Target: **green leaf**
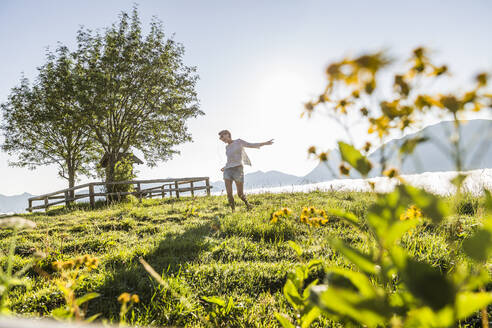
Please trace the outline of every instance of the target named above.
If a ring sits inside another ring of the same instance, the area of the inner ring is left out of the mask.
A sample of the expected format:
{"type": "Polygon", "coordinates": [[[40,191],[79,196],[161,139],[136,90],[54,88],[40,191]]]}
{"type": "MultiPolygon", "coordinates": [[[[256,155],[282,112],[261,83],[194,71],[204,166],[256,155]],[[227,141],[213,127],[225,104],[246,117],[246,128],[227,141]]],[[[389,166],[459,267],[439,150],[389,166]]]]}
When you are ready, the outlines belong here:
{"type": "Polygon", "coordinates": [[[356,215],[351,212],[346,211],[341,209],[329,209],[328,211],[327,209],[327,214],[332,215],[345,220],[347,222],[358,227],[359,227],[359,220],[356,215]]]}
{"type": "Polygon", "coordinates": [[[99,314],[96,314],[84,320],[86,321],[83,322],[87,323],[90,323],[94,321],[96,319],[101,315],[101,313],[97,313],[99,314]]]}
{"type": "Polygon", "coordinates": [[[482,308],[488,306],[492,301],[492,293],[488,292],[480,292],[476,293],[470,292],[463,292],[458,294],[456,300],[457,318],[461,320],[465,319],[482,308]]]}
{"type": "Polygon", "coordinates": [[[79,306],[91,300],[100,296],[100,294],[96,293],[92,292],[94,293],[88,293],[81,297],[76,299],[76,304],[79,306]]]}
{"type": "Polygon", "coordinates": [[[420,299],[434,310],[439,310],[448,305],[454,305],[456,294],[455,286],[437,269],[424,262],[420,262],[410,258],[407,259],[405,267],[401,268],[402,274],[402,279],[409,290],[413,295],[420,299]]]}
{"type": "Polygon", "coordinates": [[[485,229],[479,229],[470,237],[464,240],[462,246],[465,253],[471,258],[478,262],[484,262],[492,256],[492,231],[485,229]]]}
{"type": "Polygon", "coordinates": [[[302,312],[301,317],[301,328],[306,328],[310,327],[311,323],[319,317],[321,313],[321,310],[316,306],[312,304],[311,304],[305,308],[302,312]]]}
{"type": "Polygon", "coordinates": [[[364,325],[372,327],[383,326],[387,320],[385,313],[389,313],[389,308],[379,299],[365,297],[353,291],[339,288],[328,287],[326,290],[314,291],[311,295],[311,300],[318,305],[320,309],[328,314],[334,313],[344,317],[349,317],[364,325]]]}
{"type": "Polygon", "coordinates": [[[462,185],[464,181],[467,177],[468,176],[467,174],[459,173],[458,175],[451,180],[451,183],[457,187],[457,188],[461,188],[462,185]]]}
{"type": "Polygon", "coordinates": [[[310,283],[304,290],[302,294],[302,297],[305,301],[309,296],[310,290],[312,287],[317,285],[319,281],[317,280],[319,279],[316,279],[310,283]]]}
{"type": "Polygon", "coordinates": [[[323,264],[322,260],[318,259],[313,259],[312,261],[311,259],[307,265],[308,273],[314,269],[319,266],[323,264]]]}
{"type": "Polygon", "coordinates": [[[362,253],[360,251],[345,244],[341,241],[337,239],[332,239],[334,240],[329,241],[333,248],[334,248],[341,253],[349,260],[357,266],[361,270],[365,272],[371,274],[375,274],[379,272],[378,268],[370,256],[362,253]]]}
{"type": "Polygon", "coordinates": [[[418,219],[408,219],[410,220],[400,221],[395,223],[390,227],[385,235],[385,240],[388,246],[390,246],[400,239],[405,233],[414,228],[420,223],[418,219]]]}
{"type": "Polygon", "coordinates": [[[279,321],[282,326],[282,327],[287,328],[296,328],[289,320],[285,315],[277,313],[275,313],[275,318],[279,321]]]}
{"type": "Polygon", "coordinates": [[[490,191],[486,189],[484,189],[485,201],[485,208],[488,214],[492,214],[492,196],[490,191]]]}
{"type": "Polygon", "coordinates": [[[328,277],[327,278],[330,284],[339,287],[346,287],[346,285],[336,284],[336,281],[342,281],[335,279],[337,276],[341,277],[346,278],[355,289],[362,295],[369,298],[373,297],[377,294],[375,288],[369,279],[365,274],[347,269],[337,267],[327,268],[328,277]]]}
{"type": "Polygon", "coordinates": [[[294,250],[299,258],[302,256],[303,252],[302,248],[297,244],[293,241],[290,240],[287,242],[290,247],[294,250]]]}
{"type": "Polygon", "coordinates": [[[209,297],[203,296],[202,299],[207,302],[210,303],[215,304],[221,307],[225,307],[226,305],[226,301],[218,297],[213,296],[209,297]]]}
{"type": "Polygon", "coordinates": [[[289,303],[295,308],[298,308],[303,305],[304,302],[297,289],[293,282],[291,280],[287,280],[285,286],[284,284],[283,291],[284,295],[289,303]]]}
{"type": "Polygon", "coordinates": [[[443,218],[450,215],[451,211],[448,203],[441,198],[426,191],[412,186],[406,185],[402,185],[398,187],[401,193],[403,201],[407,206],[413,204],[420,208],[424,216],[428,217],[436,224],[440,223],[443,218]]]}
{"type": "Polygon", "coordinates": [[[429,139],[428,137],[424,137],[420,136],[420,137],[411,138],[404,141],[399,150],[401,154],[412,154],[418,144],[428,141],[429,139]]]}
{"type": "Polygon", "coordinates": [[[341,141],[338,144],[342,159],[348,163],[358,171],[362,176],[366,176],[372,168],[371,162],[364,156],[354,147],[341,141]]]}

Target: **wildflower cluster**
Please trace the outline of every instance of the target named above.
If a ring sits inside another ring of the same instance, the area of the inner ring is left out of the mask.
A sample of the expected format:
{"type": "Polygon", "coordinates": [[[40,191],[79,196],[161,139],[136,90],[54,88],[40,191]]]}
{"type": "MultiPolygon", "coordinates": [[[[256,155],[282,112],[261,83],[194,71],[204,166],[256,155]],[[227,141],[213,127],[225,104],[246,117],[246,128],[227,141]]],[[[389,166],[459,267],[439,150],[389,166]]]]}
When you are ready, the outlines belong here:
{"type": "Polygon", "coordinates": [[[186,218],[195,217],[197,217],[199,215],[197,210],[198,209],[192,206],[190,206],[185,209],[184,213],[183,213],[186,218]]]}
{"type": "Polygon", "coordinates": [[[118,302],[122,304],[127,303],[139,303],[139,296],[136,294],[132,294],[125,292],[118,297],[118,302]]]}
{"type": "Polygon", "coordinates": [[[76,270],[83,268],[84,266],[90,271],[96,268],[99,263],[98,259],[88,254],[86,255],[65,261],[56,261],[52,263],[52,267],[55,271],[59,271],[59,272],[63,271],[76,270]]]}
{"type": "Polygon", "coordinates": [[[125,292],[124,291],[117,299],[120,304],[121,302],[120,315],[120,326],[126,324],[126,315],[132,308],[134,304],[139,303],[139,296],[136,294],[132,294],[125,292]]]}
{"type": "Polygon", "coordinates": [[[422,217],[422,215],[421,211],[417,206],[413,205],[411,205],[405,212],[400,215],[400,220],[402,221],[414,219],[418,219],[422,217]]]}
{"type": "MultiPolygon", "coordinates": [[[[427,85],[448,75],[448,66],[434,64],[428,54],[427,48],[420,47],[413,50],[402,71],[395,73],[390,81],[389,90],[385,90],[378,76],[383,70],[387,70],[392,61],[385,52],[379,52],[364,54],[358,57],[347,57],[328,66],[326,70],[327,84],[325,88],[317,98],[305,104],[305,111],[310,117],[314,110],[323,107],[332,120],[345,129],[348,139],[352,140],[355,125],[362,124],[369,135],[374,135],[382,145],[392,136],[405,133],[407,128],[422,126],[428,114],[436,115],[442,119],[451,119],[455,121],[456,132],[465,114],[471,112],[478,112],[484,108],[492,108],[492,95],[490,91],[490,77],[488,73],[480,73],[475,76],[473,85],[461,92],[443,94],[437,93],[428,93],[427,85]]],[[[308,155],[313,155],[323,162],[328,160],[327,152],[317,153],[315,146],[308,149],[308,155]]],[[[340,175],[349,175],[351,169],[343,164],[339,168],[340,175]]],[[[382,152],[381,174],[386,170],[384,160],[390,158],[382,152]]],[[[367,143],[360,148],[367,155],[371,147],[371,143],[367,143]]],[[[414,147],[407,152],[401,151],[401,163],[414,147]]],[[[461,160],[455,159],[457,170],[462,171],[461,160]]],[[[424,139],[415,139],[416,143],[426,142],[424,139]]],[[[353,163],[342,158],[353,167],[353,163]]]]}
{"type": "MultiPolygon", "coordinates": [[[[60,274],[54,276],[56,284],[63,294],[65,302],[65,305],[58,308],[53,311],[53,316],[58,319],[66,320],[70,320],[74,319],[78,321],[83,321],[87,312],[88,302],[93,299],[99,297],[99,294],[95,293],[89,293],[79,297],[76,296],[76,290],[86,277],[87,276],[81,273],[86,270],[90,271],[96,268],[99,263],[98,259],[88,254],[76,258],[65,261],[56,261],[52,263],[52,268],[60,274]]],[[[99,315],[95,315],[92,317],[87,319],[89,322],[95,319],[99,315]]]]}
{"type": "Polygon", "coordinates": [[[324,225],[328,222],[328,216],[324,209],[316,209],[316,208],[311,206],[312,207],[307,207],[303,208],[303,209],[300,216],[300,221],[310,226],[318,227],[324,225]]]}
{"type": "Polygon", "coordinates": [[[270,222],[273,223],[274,223],[278,222],[279,218],[288,218],[292,213],[292,211],[288,208],[283,208],[281,209],[276,211],[271,214],[271,218],[270,222]]]}

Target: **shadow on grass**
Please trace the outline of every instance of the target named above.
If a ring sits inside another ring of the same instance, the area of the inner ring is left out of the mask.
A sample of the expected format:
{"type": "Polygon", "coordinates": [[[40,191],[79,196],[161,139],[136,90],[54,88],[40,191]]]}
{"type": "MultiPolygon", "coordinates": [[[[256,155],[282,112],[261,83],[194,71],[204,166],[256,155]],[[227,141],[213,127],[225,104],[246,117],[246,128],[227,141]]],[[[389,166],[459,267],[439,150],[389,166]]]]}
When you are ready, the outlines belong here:
{"type": "MultiPolygon", "coordinates": [[[[126,263],[115,261],[105,263],[107,273],[102,284],[95,291],[102,295],[91,302],[89,311],[93,314],[101,313],[103,318],[118,318],[120,305],[117,301],[118,296],[124,292],[135,293],[139,295],[144,304],[149,304],[156,290],[157,283],[145,270],[139,262],[140,255],[136,254],[131,260],[126,263]]],[[[163,239],[159,243],[151,252],[143,256],[144,260],[148,262],[158,274],[165,272],[169,274],[177,273],[181,270],[183,265],[197,260],[202,252],[208,249],[210,246],[206,240],[206,237],[214,233],[213,225],[215,221],[209,220],[204,220],[195,225],[191,225],[182,232],[169,234],[163,239]]]]}

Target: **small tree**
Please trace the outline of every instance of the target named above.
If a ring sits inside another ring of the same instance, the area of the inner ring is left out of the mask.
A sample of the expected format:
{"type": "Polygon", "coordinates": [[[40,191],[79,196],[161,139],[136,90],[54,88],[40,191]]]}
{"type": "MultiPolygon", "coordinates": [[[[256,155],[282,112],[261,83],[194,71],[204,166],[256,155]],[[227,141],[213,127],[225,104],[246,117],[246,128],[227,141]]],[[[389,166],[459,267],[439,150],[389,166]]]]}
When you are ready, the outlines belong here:
{"type": "Polygon", "coordinates": [[[186,119],[204,114],[199,110],[195,86],[198,77],[194,74],[195,68],[185,66],[182,61],[184,48],[171,39],[165,39],[161,24],[154,20],[150,25],[150,32],[144,39],[142,35],[141,24],[135,7],[131,17],[123,12],[118,25],[114,24],[102,34],[81,29],[78,33],[78,51],[80,55],[84,78],[81,86],[84,92],[81,99],[83,104],[82,113],[89,118],[88,127],[93,133],[96,141],[108,156],[106,175],[106,183],[115,181],[115,167],[121,155],[137,149],[142,152],[148,165],[153,166],[159,161],[170,159],[177,152],[172,146],[191,140],[191,135],[187,132],[186,119]]]}
{"type": "Polygon", "coordinates": [[[47,62],[38,69],[39,74],[32,87],[26,78],[22,79],[20,85],[13,88],[7,101],[1,105],[4,120],[1,126],[5,139],[2,149],[10,155],[17,156],[10,164],[14,166],[26,167],[33,169],[41,165],[57,165],[59,175],[68,180],[69,187],[73,187],[78,175],[85,174],[90,174],[89,164],[94,152],[93,143],[85,127],[86,123],[83,117],[79,115],[81,109],[78,97],[78,85],[79,79],[76,54],[71,54],[66,47],[60,46],[55,53],[49,52],[47,56],[47,62]]]}

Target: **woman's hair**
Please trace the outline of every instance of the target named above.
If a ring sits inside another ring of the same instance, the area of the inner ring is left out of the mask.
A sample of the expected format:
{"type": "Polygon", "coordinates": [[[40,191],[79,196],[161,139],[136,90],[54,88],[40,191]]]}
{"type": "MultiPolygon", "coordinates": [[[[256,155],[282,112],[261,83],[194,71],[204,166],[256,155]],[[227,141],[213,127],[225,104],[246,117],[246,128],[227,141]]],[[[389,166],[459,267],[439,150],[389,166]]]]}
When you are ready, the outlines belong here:
{"type": "Polygon", "coordinates": [[[220,136],[222,136],[224,134],[228,134],[230,138],[231,136],[231,134],[229,130],[222,130],[217,134],[220,136]]]}

